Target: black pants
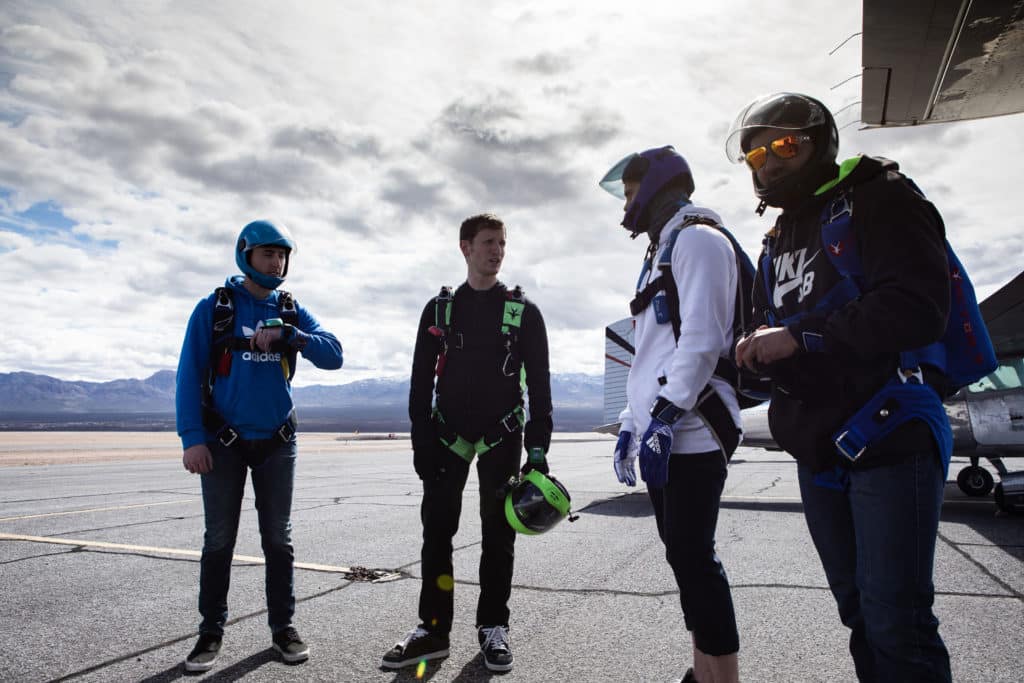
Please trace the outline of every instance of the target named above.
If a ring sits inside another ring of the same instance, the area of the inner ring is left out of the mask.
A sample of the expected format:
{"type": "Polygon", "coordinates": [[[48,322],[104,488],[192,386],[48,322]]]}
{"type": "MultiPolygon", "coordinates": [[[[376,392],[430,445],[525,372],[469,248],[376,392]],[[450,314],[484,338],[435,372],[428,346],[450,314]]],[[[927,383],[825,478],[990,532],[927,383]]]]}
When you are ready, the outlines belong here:
{"type": "Polygon", "coordinates": [[[668,480],[664,488],[647,488],[653,505],[659,534],[666,547],[666,558],[674,573],[679,590],[681,604],[687,629],[693,633],[695,644],[702,652],[714,656],[732,654],[739,650],[738,635],[730,589],[725,570],[715,552],[715,536],[720,500],[727,474],[726,463],[720,451],[705,453],[671,453],[668,480]]]}
{"type": "MultiPolygon", "coordinates": [[[[452,625],[454,604],[454,579],[452,557],[452,540],[458,529],[464,488],[468,476],[470,464],[439,444],[437,456],[445,462],[445,471],[438,479],[425,479],[421,513],[423,526],[422,569],[423,579],[419,603],[419,616],[424,627],[438,634],[449,634],[452,625]]],[[[509,615],[508,603],[513,573],[515,533],[504,518],[504,499],[497,495],[508,479],[519,471],[522,447],[521,434],[508,436],[501,444],[476,458],[480,492],[480,514],[482,526],[482,545],[479,572],[480,593],[476,619],[477,625],[508,625],[509,615]]]]}

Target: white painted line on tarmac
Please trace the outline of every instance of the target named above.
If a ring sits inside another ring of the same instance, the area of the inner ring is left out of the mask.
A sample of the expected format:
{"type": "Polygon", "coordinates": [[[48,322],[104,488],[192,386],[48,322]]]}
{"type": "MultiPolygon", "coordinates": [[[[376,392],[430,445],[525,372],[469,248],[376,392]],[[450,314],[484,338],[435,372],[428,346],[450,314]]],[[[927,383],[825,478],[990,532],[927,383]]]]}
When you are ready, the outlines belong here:
{"type": "MultiPolygon", "coordinates": [[[[161,554],[174,556],[195,557],[201,557],[201,551],[150,546],[145,546],[89,540],[81,540],[51,537],[44,537],[4,533],[0,532],[0,540],[9,540],[74,546],[161,554]]],[[[350,567],[326,565],[314,563],[294,562],[295,568],[324,572],[347,574],[353,573],[350,567]]],[[[263,557],[236,555],[232,557],[234,561],[258,564],[265,564],[263,557]]]]}
{"type": "Polygon", "coordinates": [[[178,504],[188,502],[195,502],[195,499],[177,499],[179,500],[163,501],[150,503],[83,509],[55,512],[0,518],[0,522],[15,521],[85,513],[96,512],[101,512],[133,509],[156,506],[178,504]]]}

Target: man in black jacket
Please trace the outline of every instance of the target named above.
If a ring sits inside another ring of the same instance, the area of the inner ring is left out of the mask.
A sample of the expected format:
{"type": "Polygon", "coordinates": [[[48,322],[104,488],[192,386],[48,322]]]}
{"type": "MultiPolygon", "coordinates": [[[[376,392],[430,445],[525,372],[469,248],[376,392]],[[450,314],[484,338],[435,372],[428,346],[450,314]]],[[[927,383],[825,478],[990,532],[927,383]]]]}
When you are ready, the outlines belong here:
{"type": "Polygon", "coordinates": [[[844,624],[851,629],[850,649],[860,681],[950,681],[949,658],[932,611],[934,550],[948,458],[948,421],[940,403],[947,386],[941,374],[922,364],[913,375],[900,373],[900,355],[941,339],[950,307],[950,281],[941,216],[891,160],[858,156],[837,166],[838,134],[832,115],[818,100],[794,93],[779,93],[755,100],[739,114],[725,145],[731,160],[749,165],[761,213],[766,205],[783,209],[765,241],[754,292],[754,332],[737,344],[737,363],[766,371],[774,381],[768,421],[775,441],[796,458],[805,517],[844,624]],[[891,387],[899,388],[914,383],[928,410],[910,417],[888,402],[871,418],[880,423],[894,415],[884,434],[853,453],[843,450],[845,431],[864,406],[891,387]]]}
{"type": "Polygon", "coordinates": [[[409,409],[415,470],[425,487],[420,511],[423,524],[422,583],[419,604],[420,625],[382,657],[382,667],[393,669],[448,655],[454,603],[452,539],[458,528],[463,492],[472,460],[478,456],[482,545],[479,573],[480,589],[476,620],[485,666],[492,671],[511,671],[513,661],[509,631],[509,601],[513,571],[515,532],[505,520],[502,488],[519,470],[523,445],[528,455],[523,472],[533,469],[548,473],[546,458],[552,432],[551,401],[547,337],[541,311],[517,288],[510,290],[497,279],[505,252],[506,235],[503,221],[488,213],[467,218],[460,227],[460,247],[467,264],[467,280],[453,294],[446,288],[425,306],[418,328],[412,368],[409,409]],[[524,417],[523,384],[529,388],[529,421],[524,417]]]}

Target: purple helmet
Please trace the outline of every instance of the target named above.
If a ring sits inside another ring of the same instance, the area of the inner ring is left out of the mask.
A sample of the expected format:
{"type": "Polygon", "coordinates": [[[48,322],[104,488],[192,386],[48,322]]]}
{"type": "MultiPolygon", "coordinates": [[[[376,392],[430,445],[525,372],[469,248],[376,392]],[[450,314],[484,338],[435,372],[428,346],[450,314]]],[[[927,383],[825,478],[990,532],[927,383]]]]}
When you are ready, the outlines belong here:
{"type": "Polygon", "coordinates": [[[645,230],[647,218],[644,214],[654,197],[662,190],[671,185],[676,185],[690,197],[694,189],[692,174],[686,160],[670,145],[628,155],[613,166],[599,182],[600,186],[611,194],[621,199],[625,198],[624,181],[640,181],[640,186],[622,221],[621,225],[635,235],[645,230]]]}

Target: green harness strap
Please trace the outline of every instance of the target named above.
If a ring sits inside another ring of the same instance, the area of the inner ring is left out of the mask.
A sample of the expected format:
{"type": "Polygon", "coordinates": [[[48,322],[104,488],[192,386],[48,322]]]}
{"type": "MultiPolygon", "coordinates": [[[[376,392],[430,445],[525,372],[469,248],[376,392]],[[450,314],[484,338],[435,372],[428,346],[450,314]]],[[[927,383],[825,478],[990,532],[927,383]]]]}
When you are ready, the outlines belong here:
{"type": "Polygon", "coordinates": [[[470,464],[476,454],[482,455],[501,443],[505,435],[522,428],[525,423],[525,411],[521,405],[517,405],[513,410],[506,415],[490,430],[475,442],[471,442],[448,427],[441,412],[435,407],[433,413],[435,419],[439,427],[439,439],[443,445],[470,464]]]}
{"type": "MultiPolygon", "coordinates": [[[[504,306],[503,320],[501,330],[503,334],[509,333],[509,327],[515,327],[519,329],[524,308],[524,303],[522,300],[506,299],[504,306]]],[[[521,297],[521,290],[517,287],[515,291],[519,291],[521,297]]]]}
{"type": "MultiPolygon", "coordinates": [[[[491,429],[475,442],[471,442],[448,427],[443,416],[435,405],[433,416],[439,427],[439,439],[443,445],[470,464],[477,454],[482,455],[502,442],[506,434],[522,429],[525,424],[525,412],[522,405],[518,405],[507,414],[491,429]]],[[[520,287],[516,286],[505,299],[500,333],[503,337],[507,355],[502,367],[503,372],[508,376],[516,374],[514,367],[518,362],[521,390],[526,386],[526,366],[517,357],[518,335],[525,307],[525,299],[520,287]]],[[[447,353],[447,338],[451,330],[453,293],[445,286],[435,301],[435,326],[443,331],[443,354],[447,353]]]]}

